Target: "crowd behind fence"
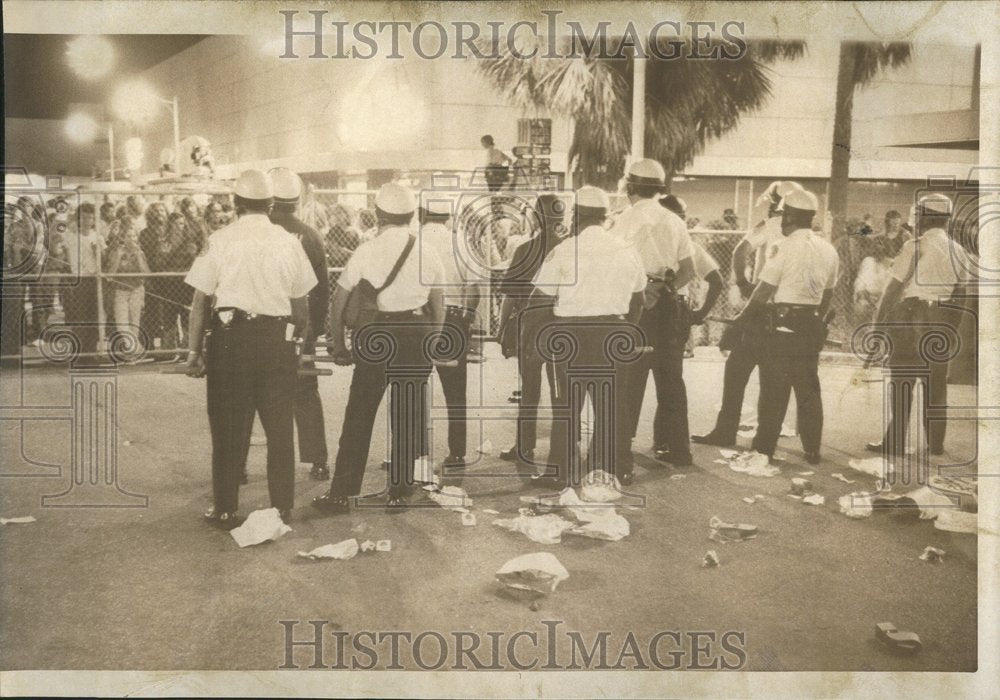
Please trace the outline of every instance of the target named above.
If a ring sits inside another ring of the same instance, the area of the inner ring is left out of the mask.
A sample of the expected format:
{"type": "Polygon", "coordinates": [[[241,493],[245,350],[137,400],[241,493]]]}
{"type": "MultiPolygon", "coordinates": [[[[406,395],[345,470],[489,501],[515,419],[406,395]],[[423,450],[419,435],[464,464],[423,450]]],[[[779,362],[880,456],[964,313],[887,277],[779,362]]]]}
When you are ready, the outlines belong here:
{"type": "MultiPolygon", "coordinates": [[[[63,323],[88,327],[81,350],[97,352],[117,333],[140,337],[148,357],[171,361],[183,357],[192,289],[182,281],[194,258],[202,251],[212,233],[235,219],[230,195],[222,192],[159,191],[155,192],[85,192],[42,198],[23,197],[4,206],[4,356],[21,352],[11,341],[40,345],[47,329],[63,323]]],[[[330,279],[333,284],[355,249],[377,233],[371,190],[312,190],[302,204],[300,216],[319,232],[324,241],[330,279]]],[[[866,246],[865,240],[840,240],[841,272],[833,302],[837,317],[831,337],[847,341],[854,327],[871,319],[897,246],[885,245],[885,237],[873,236],[884,243],[866,246]]],[[[495,220],[484,226],[465,226],[478,232],[469,244],[489,267],[490,287],[479,310],[478,335],[495,338],[500,322],[500,298],[495,285],[518,244],[532,235],[526,219],[495,220]]],[[[717,261],[726,286],[711,315],[732,318],[744,303],[732,281],[731,259],[734,248],[747,231],[736,220],[717,223],[731,228],[691,228],[691,236],[717,261]]],[[[723,324],[711,320],[692,332],[693,345],[717,344],[723,324]]],[[[697,305],[705,292],[705,282],[694,282],[689,294],[697,305]]]]}

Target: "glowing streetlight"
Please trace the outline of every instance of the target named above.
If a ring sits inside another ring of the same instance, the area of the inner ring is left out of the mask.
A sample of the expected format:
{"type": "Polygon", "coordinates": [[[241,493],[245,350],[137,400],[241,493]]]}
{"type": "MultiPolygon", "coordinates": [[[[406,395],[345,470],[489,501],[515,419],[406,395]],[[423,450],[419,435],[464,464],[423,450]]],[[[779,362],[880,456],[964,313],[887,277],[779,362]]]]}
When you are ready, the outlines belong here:
{"type": "Polygon", "coordinates": [[[110,42],[101,36],[79,36],[67,43],[66,57],[71,68],[76,75],[86,80],[95,80],[106,76],[114,66],[116,56],[114,48],[110,42]]]}
{"type": "Polygon", "coordinates": [[[89,115],[84,113],[73,113],[67,118],[65,126],[65,133],[73,142],[81,144],[92,143],[101,129],[96,121],[89,115]]]}
{"type": "Polygon", "coordinates": [[[119,86],[112,97],[111,106],[115,114],[121,119],[141,125],[149,122],[155,114],[158,106],[164,104],[171,107],[173,119],[174,139],[174,150],[175,154],[174,165],[175,175],[180,173],[180,149],[178,101],[176,97],[170,100],[160,97],[148,84],[140,80],[131,80],[119,86]]]}
{"type": "MultiPolygon", "coordinates": [[[[70,139],[77,143],[92,143],[101,129],[100,125],[89,115],[85,113],[73,113],[67,119],[65,126],[65,132],[70,139]]],[[[110,121],[107,125],[107,133],[109,148],[110,179],[113,183],[115,179],[114,172],[114,132],[110,121]]]]}

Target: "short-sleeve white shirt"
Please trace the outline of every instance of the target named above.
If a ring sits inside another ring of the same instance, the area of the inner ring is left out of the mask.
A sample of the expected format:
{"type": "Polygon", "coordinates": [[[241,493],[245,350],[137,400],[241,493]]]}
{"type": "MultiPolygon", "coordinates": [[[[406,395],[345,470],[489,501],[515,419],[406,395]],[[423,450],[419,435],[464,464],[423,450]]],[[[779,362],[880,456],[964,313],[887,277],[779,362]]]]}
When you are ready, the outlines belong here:
{"type": "Polygon", "coordinates": [[[831,244],[808,229],[798,229],[787,236],[778,248],[776,254],[766,262],[759,280],[777,288],[772,301],[779,303],[803,305],[817,305],[821,303],[824,291],[835,287],[839,265],[839,259],[835,249],[831,244]]]}
{"type": "Polygon", "coordinates": [[[640,199],[619,215],[611,231],[634,247],[647,275],[660,278],[666,269],[677,273],[681,261],[692,256],[691,241],[686,225],[682,219],[662,206],[654,199],[640,199]]]}
{"type": "Polygon", "coordinates": [[[559,317],[583,317],[621,315],[628,313],[632,293],[642,292],[646,284],[646,274],[632,247],[600,226],[595,225],[586,228],[575,237],[569,238],[556,245],[543,263],[535,279],[535,285],[545,293],[558,296],[553,313],[559,317]]]}
{"type": "MultiPolygon", "coordinates": [[[[419,249],[414,245],[392,284],[378,295],[377,302],[380,312],[400,312],[418,309],[427,303],[431,289],[445,284],[446,276],[440,257],[432,247],[419,249]]],[[[366,279],[376,288],[382,286],[402,252],[411,233],[407,227],[394,226],[385,228],[374,238],[360,245],[351,256],[338,280],[338,285],[346,291],[353,289],[362,279],[366,279]]]]}
{"type": "Polygon", "coordinates": [[[185,279],[186,283],[207,295],[215,295],[215,308],[235,307],[249,313],[276,316],[286,316],[291,314],[291,299],[303,297],[317,284],[316,276],[298,238],[270,221],[265,214],[247,214],[217,231],[210,237],[204,252],[196,258],[185,279]]]}

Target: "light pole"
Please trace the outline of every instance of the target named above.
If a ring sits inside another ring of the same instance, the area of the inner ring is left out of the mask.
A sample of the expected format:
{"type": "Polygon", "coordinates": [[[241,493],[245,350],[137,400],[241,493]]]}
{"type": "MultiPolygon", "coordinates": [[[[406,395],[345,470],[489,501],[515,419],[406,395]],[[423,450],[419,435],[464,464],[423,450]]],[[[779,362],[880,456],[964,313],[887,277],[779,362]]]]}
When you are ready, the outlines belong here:
{"type": "Polygon", "coordinates": [[[172,112],[174,152],[174,168],[176,176],[180,174],[181,155],[180,150],[180,130],[178,98],[174,96],[171,100],[158,96],[146,83],[139,81],[131,81],[120,86],[116,91],[112,99],[112,106],[116,114],[121,118],[126,120],[140,123],[148,121],[151,117],[156,103],[164,104],[170,107],[172,112]]]}

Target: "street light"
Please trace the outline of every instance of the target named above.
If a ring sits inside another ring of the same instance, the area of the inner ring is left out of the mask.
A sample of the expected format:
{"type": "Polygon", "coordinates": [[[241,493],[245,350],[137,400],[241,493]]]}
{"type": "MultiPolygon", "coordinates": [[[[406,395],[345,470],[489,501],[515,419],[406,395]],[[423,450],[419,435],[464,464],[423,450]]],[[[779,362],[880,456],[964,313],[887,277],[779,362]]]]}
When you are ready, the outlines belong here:
{"type": "Polygon", "coordinates": [[[87,80],[95,80],[103,77],[109,73],[113,67],[116,58],[114,48],[111,43],[101,36],[79,36],[67,43],[66,57],[69,65],[76,75],[87,80]]]}
{"type": "Polygon", "coordinates": [[[170,100],[163,98],[156,94],[148,84],[140,80],[132,80],[119,86],[113,95],[111,105],[113,110],[118,117],[124,120],[139,124],[147,123],[155,114],[158,105],[164,104],[171,107],[173,119],[174,143],[174,173],[179,175],[181,158],[180,149],[180,138],[178,102],[176,97],[170,100]]]}

